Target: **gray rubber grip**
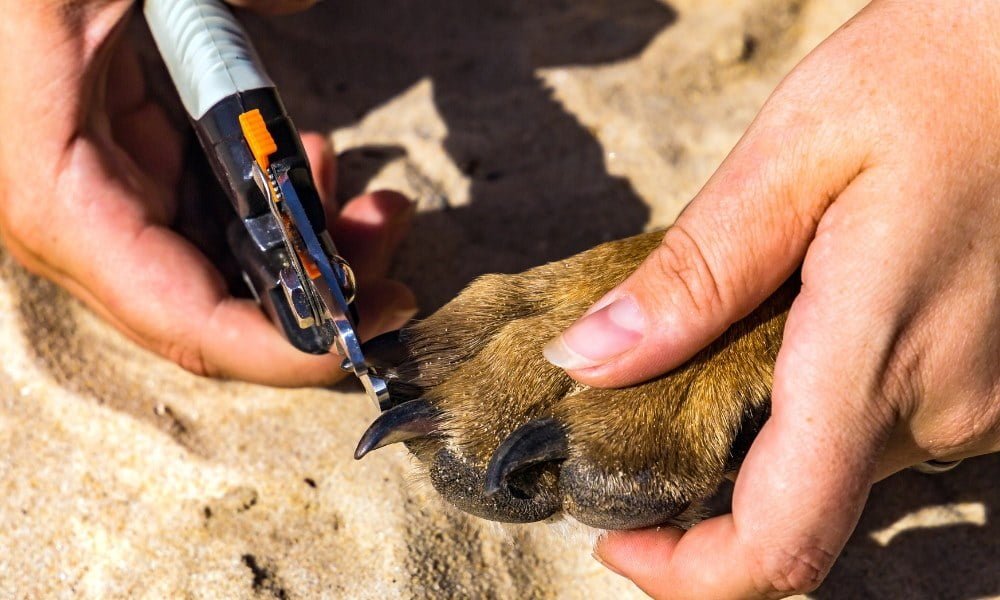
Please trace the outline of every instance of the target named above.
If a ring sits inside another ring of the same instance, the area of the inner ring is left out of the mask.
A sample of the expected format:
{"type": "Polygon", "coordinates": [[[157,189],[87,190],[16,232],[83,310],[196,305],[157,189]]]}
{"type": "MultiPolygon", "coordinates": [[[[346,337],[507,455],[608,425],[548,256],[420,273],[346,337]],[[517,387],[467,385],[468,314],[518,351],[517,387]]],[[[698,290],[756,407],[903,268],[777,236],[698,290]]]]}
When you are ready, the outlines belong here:
{"type": "Polygon", "coordinates": [[[145,0],[144,13],[155,41],[187,111],[193,119],[198,120],[213,106],[222,99],[240,92],[274,86],[264,69],[244,30],[226,5],[219,0],[145,0]]]}

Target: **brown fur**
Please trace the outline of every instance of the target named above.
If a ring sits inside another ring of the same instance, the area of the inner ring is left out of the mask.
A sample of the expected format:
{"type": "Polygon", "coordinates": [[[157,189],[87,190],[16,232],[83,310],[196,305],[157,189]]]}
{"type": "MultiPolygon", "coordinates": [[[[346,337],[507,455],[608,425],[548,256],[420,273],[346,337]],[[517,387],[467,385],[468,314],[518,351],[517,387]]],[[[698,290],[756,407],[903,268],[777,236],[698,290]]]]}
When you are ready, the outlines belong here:
{"type": "Polygon", "coordinates": [[[732,470],[768,413],[772,372],[787,312],[797,284],[787,283],[770,300],[681,367],[650,382],[623,389],[607,390],[579,385],[543,358],[541,348],[639,265],[663,237],[660,231],[605,244],[569,258],[514,275],[488,275],[477,280],[445,307],[403,332],[412,359],[401,371],[420,388],[422,396],[441,410],[440,437],[410,443],[411,448],[430,468],[431,480],[446,498],[465,510],[495,520],[537,520],[561,509],[590,525],[608,528],[626,528],[686,520],[699,502],[715,490],[728,470],[732,470]],[[548,464],[521,476],[521,488],[488,497],[482,494],[483,472],[498,444],[522,424],[540,417],[554,417],[567,429],[571,456],[560,464],[548,464]]]}

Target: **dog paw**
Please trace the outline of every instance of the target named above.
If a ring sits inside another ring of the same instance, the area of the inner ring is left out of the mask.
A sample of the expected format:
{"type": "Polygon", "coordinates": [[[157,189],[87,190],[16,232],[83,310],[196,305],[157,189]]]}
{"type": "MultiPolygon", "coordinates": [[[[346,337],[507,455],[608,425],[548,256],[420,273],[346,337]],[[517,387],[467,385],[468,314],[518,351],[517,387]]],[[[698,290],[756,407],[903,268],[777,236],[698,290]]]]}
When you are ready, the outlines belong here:
{"type": "Polygon", "coordinates": [[[629,529],[661,524],[685,525],[697,518],[699,506],[740,463],[747,448],[768,415],[772,372],[795,283],[786,284],[767,302],[682,366],[647,383],[621,389],[600,389],[579,384],[544,359],[541,349],[637,267],[663,237],[661,231],[607,243],[575,256],[514,275],[490,275],[479,278],[452,301],[427,319],[365,344],[371,368],[388,379],[394,406],[382,414],[363,436],[355,457],[390,443],[404,442],[426,467],[428,477],[440,494],[464,511],[495,521],[531,522],[566,512],[585,524],[604,529],[629,529]]]}

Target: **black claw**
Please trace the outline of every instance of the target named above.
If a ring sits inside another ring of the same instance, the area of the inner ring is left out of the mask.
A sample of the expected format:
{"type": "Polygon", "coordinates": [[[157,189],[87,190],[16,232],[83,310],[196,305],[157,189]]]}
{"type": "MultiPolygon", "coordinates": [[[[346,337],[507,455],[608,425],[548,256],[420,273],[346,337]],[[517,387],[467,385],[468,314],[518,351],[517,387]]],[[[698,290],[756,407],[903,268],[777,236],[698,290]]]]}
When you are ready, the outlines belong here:
{"type": "Polygon", "coordinates": [[[355,459],[360,459],[373,450],[391,444],[428,436],[434,433],[437,427],[439,415],[439,411],[422,398],[408,401],[384,412],[370,425],[363,435],[354,453],[355,459]]]}
{"type": "MultiPolygon", "coordinates": [[[[378,336],[362,344],[361,349],[368,367],[372,367],[378,370],[395,368],[407,360],[409,356],[406,346],[402,339],[400,330],[396,330],[378,336]]],[[[349,362],[346,358],[341,364],[341,368],[346,371],[351,371],[349,362]]]]}
{"type": "Polygon", "coordinates": [[[564,460],[568,457],[568,438],[564,428],[553,417],[528,422],[510,434],[500,445],[493,455],[487,470],[485,480],[485,491],[487,495],[495,494],[503,487],[509,475],[521,469],[542,462],[564,460]]]}

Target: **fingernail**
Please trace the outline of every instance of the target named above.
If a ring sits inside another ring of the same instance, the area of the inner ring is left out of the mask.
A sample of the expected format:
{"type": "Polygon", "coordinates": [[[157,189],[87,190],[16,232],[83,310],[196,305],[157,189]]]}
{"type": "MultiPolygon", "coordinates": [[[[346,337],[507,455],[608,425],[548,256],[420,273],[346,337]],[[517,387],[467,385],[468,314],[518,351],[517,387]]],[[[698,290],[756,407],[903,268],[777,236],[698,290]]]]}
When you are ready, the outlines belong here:
{"type": "Polygon", "coordinates": [[[605,561],[600,555],[598,549],[605,538],[607,534],[605,533],[599,537],[591,554],[594,559],[607,569],[619,576],[624,577],[626,576],[614,566],[605,561]]]}
{"type": "Polygon", "coordinates": [[[631,296],[624,296],[579,320],[545,346],[543,354],[550,363],[561,368],[573,370],[599,365],[635,347],[641,340],[644,321],[640,308],[631,296]]]}
{"type": "Polygon", "coordinates": [[[603,560],[595,550],[591,555],[591,556],[604,567],[613,573],[624,578],[625,576],[623,573],[613,566],[603,560]]]}

